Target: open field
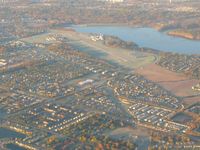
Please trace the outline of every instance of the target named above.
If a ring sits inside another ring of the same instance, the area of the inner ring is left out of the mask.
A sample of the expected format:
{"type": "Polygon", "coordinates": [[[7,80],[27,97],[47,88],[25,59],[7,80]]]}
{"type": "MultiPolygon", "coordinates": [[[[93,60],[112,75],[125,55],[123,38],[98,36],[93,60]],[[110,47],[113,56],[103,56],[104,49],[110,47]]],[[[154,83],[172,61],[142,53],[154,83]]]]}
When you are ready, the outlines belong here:
{"type": "Polygon", "coordinates": [[[178,96],[187,96],[185,97],[198,94],[198,92],[196,92],[191,89],[193,85],[195,85],[199,83],[199,81],[197,80],[190,80],[188,79],[187,81],[187,79],[183,81],[167,82],[160,83],[162,84],[168,89],[169,87],[169,90],[174,91],[174,93],[178,96]]]}
{"type": "Polygon", "coordinates": [[[45,33],[43,34],[37,35],[25,38],[21,39],[22,41],[30,43],[50,43],[48,42],[47,42],[46,38],[47,40],[47,36],[48,37],[52,34],[48,33],[45,33]]]}
{"type": "Polygon", "coordinates": [[[58,34],[60,34],[67,37],[68,38],[76,41],[91,48],[95,51],[103,53],[107,55],[103,58],[109,60],[124,66],[125,67],[134,69],[156,61],[157,57],[158,56],[152,55],[154,54],[146,53],[134,52],[130,50],[120,48],[110,47],[104,45],[100,42],[96,42],[92,41],[88,35],[80,33],[67,31],[65,30],[54,30],[51,32],[58,34]]]}
{"type": "Polygon", "coordinates": [[[109,47],[104,45],[100,42],[96,42],[92,41],[88,35],[71,31],[66,30],[62,29],[64,30],[57,29],[59,30],[52,30],[51,32],[35,36],[22,39],[21,40],[26,42],[33,43],[41,43],[45,44],[54,43],[58,42],[55,40],[50,40],[48,39],[52,37],[52,35],[61,35],[71,40],[72,44],[77,45],[82,45],[86,46],[91,49],[95,52],[104,54],[103,60],[104,59],[111,61],[120,65],[124,66],[124,67],[133,69],[144,66],[148,64],[152,63],[157,60],[157,56],[153,54],[140,52],[133,52],[133,51],[121,48],[119,48],[109,47]]]}
{"type": "Polygon", "coordinates": [[[137,126],[139,127],[135,128],[136,129],[125,127],[127,128],[119,128],[111,132],[110,135],[115,136],[123,134],[127,134],[126,135],[130,134],[134,136],[148,136],[146,137],[150,136],[150,130],[149,130],[145,128],[137,126]]]}
{"type": "Polygon", "coordinates": [[[158,83],[168,90],[172,92],[176,95],[178,96],[185,97],[198,94],[198,93],[192,90],[192,86],[193,86],[199,83],[199,80],[194,80],[188,79],[185,75],[172,72],[161,67],[155,64],[151,64],[141,68],[137,69],[137,72],[142,75],[143,75],[150,80],[151,80],[158,83]]]}
{"type": "Polygon", "coordinates": [[[145,76],[149,79],[153,81],[161,83],[168,82],[172,82],[186,80],[187,78],[187,77],[181,74],[178,74],[167,70],[163,68],[158,65],[154,64],[149,64],[151,65],[148,65],[142,68],[137,69],[137,72],[145,76]]]}
{"type": "Polygon", "coordinates": [[[183,102],[187,105],[191,105],[195,103],[200,102],[200,96],[195,96],[197,97],[185,98],[184,97],[183,102]]]}

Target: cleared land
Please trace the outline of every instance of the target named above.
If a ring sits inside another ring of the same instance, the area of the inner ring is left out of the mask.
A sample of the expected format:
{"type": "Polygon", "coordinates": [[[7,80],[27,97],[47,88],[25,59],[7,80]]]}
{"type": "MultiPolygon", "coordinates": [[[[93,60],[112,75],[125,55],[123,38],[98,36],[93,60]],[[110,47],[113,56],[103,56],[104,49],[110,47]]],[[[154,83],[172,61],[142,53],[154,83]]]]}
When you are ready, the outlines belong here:
{"type": "Polygon", "coordinates": [[[192,90],[192,86],[193,86],[199,83],[199,80],[194,80],[188,79],[185,75],[169,71],[155,64],[151,64],[141,68],[137,69],[137,71],[138,73],[155,82],[158,83],[178,96],[185,97],[195,95],[199,94],[198,93],[192,90]]]}
{"type": "Polygon", "coordinates": [[[187,78],[187,77],[181,74],[178,74],[165,69],[165,68],[160,67],[159,65],[153,64],[149,64],[142,68],[137,69],[137,72],[147,77],[147,78],[156,82],[162,83],[163,82],[172,82],[186,80],[187,78]]]}
{"type": "Polygon", "coordinates": [[[188,105],[191,105],[195,103],[200,102],[200,96],[195,96],[197,97],[186,98],[185,97],[183,102],[188,105]]]}
{"type": "Polygon", "coordinates": [[[144,66],[148,64],[152,63],[157,60],[157,56],[153,54],[140,52],[133,52],[133,51],[121,48],[109,47],[104,45],[100,42],[96,42],[92,41],[88,35],[86,34],[79,33],[62,29],[58,29],[56,30],[51,30],[51,32],[35,36],[22,39],[21,40],[26,42],[33,43],[46,43],[44,44],[52,43],[56,43],[56,40],[53,40],[51,39],[52,35],[61,35],[71,40],[72,44],[83,45],[84,45],[92,49],[92,51],[100,52],[105,55],[104,56],[103,58],[107,60],[112,61],[127,68],[135,69],[136,68],[144,66]],[[50,37],[50,41],[49,39],[50,37]]]}
{"type": "Polygon", "coordinates": [[[135,128],[136,129],[125,127],[127,128],[119,128],[115,130],[110,133],[111,136],[116,136],[124,134],[129,135],[130,134],[134,136],[148,136],[146,137],[150,136],[150,130],[146,129],[148,128],[139,127],[135,128]]]}
{"type": "Polygon", "coordinates": [[[56,41],[49,42],[51,41],[47,41],[47,38],[51,36],[51,33],[45,33],[43,34],[37,35],[25,38],[21,39],[22,41],[30,43],[51,43],[56,41]]]}
{"type": "Polygon", "coordinates": [[[80,43],[90,47],[94,51],[101,52],[107,55],[103,58],[109,60],[124,66],[125,67],[134,69],[156,61],[157,58],[158,57],[152,54],[148,53],[133,52],[133,51],[121,48],[109,47],[104,45],[100,42],[96,42],[92,41],[88,35],[80,33],[67,31],[65,30],[54,30],[51,32],[58,34],[60,34],[67,37],[67,38],[72,39],[78,42],[82,42],[80,43]]]}

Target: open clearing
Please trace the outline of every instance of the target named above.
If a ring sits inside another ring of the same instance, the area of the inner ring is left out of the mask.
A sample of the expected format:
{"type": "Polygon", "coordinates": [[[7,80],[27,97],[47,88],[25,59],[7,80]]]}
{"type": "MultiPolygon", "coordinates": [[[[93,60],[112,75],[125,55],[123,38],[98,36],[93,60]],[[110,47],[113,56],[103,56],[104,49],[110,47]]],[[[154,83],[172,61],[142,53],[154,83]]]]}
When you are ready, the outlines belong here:
{"type": "Polygon", "coordinates": [[[185,98],[184,98],[183,102],[187,105],[191,105],[195,103],[200,102],[200,96],[195,96],[197,97],[185,98]]]}
{"type": "Polygon", "coordinates": [[[185,75],[172,72],[163,68],[158,65],[154,64],[150,64],[142,68],[137,69],[137,72],[145,77],[150,80],[160,84],[162,86],[173,93],[178,96],[185,97],[195,95],[199,94],[198,93],[192,90],[192,86],[193,86],[199,83],[199,80],[194,80],[188,79],[185,75]]]}
{"type": "Polygon", "coordinates": [[[148,136],[146,137],[150,136],[150,133],[148,129],[141,127],[134,128],[130,128],[126,127],[127,128],[119,128],[115,130],[110,133],[111,136],[117,136],[123,134],[130,135],[130,134],[134,136],[148,136]]]}
{"type": "MultiPolygon", "coordinates": [[[[86,46],[93,51],[98,53],[100,52],[104,55],[103,59],[114,62],[127,68],[129,68],[133,69],[141,67],[154,62],[157,60],[157,56],[153,54],[141,52],[133,52],[133,51],[121,48],[114,47],[110,47],[106,46],[100,42],[96,42],[92,41],[88,35],[86,34],[79,33],[62,29],[58,29],[56,30],[52,30],[48,33],[46,33],[22,39],[21,40],[26,42],[33,43],[40,43],[47,44],[54,43],[58,42],[56,40],[52,40],[52,35],[61,35],[69,39],[70,39],[71,44],[83,45],[86,46]]],[[[98,56],[101,58],[103,57],[98,56]]]]}
{"type": "Polygon", "coordinates": [[[157,58],[155,55],[148,53],[133,52],[133,51],[125,49],[113,47],[109,47],[104,45],[100,42],[96,42],[92,41],[88,35],[80,33],[67,31],[63,30],[53,30],[52,33],[60,34],[68,38],[87,46],[91,48],[92,48],[93,51],[101,52],[105,54],[106,54],[104,58],[105,59],[119,64],[127,68],[131,68],[133,69],[144,66],[147,64],[153,63],[157,58]]]}
{"type": "Polygon", "coordinates": [[[24,38],[20,40],[26,42],[31,43],[49,43],[51,42],[47,41],[47,38],[51,36],[51,33],[43,33],[45,34],[41,34],[30,37],[24,38]]]}

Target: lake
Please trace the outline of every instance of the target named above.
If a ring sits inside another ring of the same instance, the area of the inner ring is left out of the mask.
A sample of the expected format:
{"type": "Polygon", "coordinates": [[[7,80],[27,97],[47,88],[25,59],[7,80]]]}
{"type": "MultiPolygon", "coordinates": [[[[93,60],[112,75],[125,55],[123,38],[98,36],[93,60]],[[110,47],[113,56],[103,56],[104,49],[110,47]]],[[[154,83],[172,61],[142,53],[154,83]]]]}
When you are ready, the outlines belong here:
{"type": "Polygon", "coordinates": [[[25,135],[14,131],[4,128],[0,128],[0,139],[3,138],[24,138],[27,136],[25,135]]]}
{"type": "Polygon", "coordinates": [[[158,50],[168,52],[173,52],[187,54],[200,54],[200,41],[191,40],[183,38],[178,37],[170,36],[163,32],[160,32],[154,29],[150,28],[136,28],[120,26],[79,26],[73,25],[75,26],[69,26],[74,29],[78,32],[87,33],[93,33],[116,36],[126,41],[131,41],[137,44],[141,47],[144,47],[158,50]]]}
{"type": "Polygon", "coordinates": [[[7,149],[12,150],[28,150],[15,144],[9,143],[11,144],[8,144],[6,145],[7,149]]]}

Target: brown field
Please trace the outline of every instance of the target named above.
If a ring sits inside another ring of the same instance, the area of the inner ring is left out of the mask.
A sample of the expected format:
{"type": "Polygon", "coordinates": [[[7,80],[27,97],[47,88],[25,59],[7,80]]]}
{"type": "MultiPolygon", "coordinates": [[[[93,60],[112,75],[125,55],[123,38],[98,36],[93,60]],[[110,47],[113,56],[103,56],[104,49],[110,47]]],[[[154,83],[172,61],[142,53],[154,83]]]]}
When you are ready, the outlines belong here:
{"type": "Polygon", "coordinates": [[[131,134],[135,136],[150,136],[150,131],[152,131],[142,127],[132,128],[124,127],[126,128],[119,128],[111,132],[110,135],[115,135],[116,136],[122,134],[131,134]]]}
{"type": "Polygon", "coordinates": [[[193,86],[199,83],[199,80],[194,80],[188,79],[185,75],[169,71],[155,64],[151,64],[139,69],[137,69],[137,71],[138,73],[144,76],[148,79],[157,83],[158,83],[165,88],[170,91],[174,93],[175,95],[183,97],[188,96],[194,95],[198,94],[198,93],[192,90],[192,86],[193,86]]]}
{"type": "Polygon", "coordinates": [[[197,97],[188,98],[186,98],[182,101],[187,105],[191,105],[195,103],[200,102],[200,96],[196,96],[197,97]]]}
{"type": "Polygon", "coordinates": [[[138,69],[136,70],[138,73],[143,75],[149,79],[156,82],[169,82],[173,81],[186,80],[187,78],[186,76],[172,72],[163,68],[158,65],[154,64],[150,64],[146,66],[138,69]]]}
{"type": "Polygon", "coordinates": [[[170,82],[166,82],[160,83],[169,90],[174,91],[174,93],[178,96],[187,96],[199,94],[191,89],[192,87],[193,86],[199,83],[199,81],[195,80],[191,80],[187,79],[189,80],[170,82]]]}

